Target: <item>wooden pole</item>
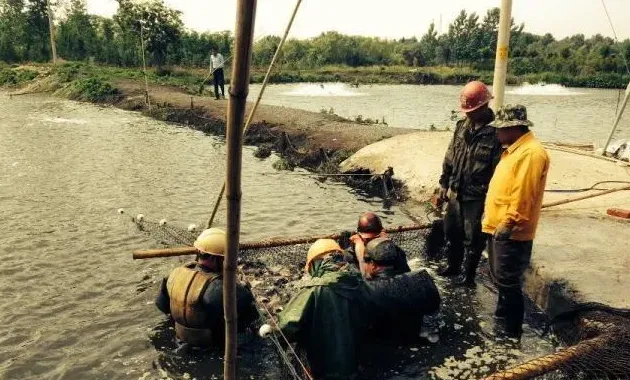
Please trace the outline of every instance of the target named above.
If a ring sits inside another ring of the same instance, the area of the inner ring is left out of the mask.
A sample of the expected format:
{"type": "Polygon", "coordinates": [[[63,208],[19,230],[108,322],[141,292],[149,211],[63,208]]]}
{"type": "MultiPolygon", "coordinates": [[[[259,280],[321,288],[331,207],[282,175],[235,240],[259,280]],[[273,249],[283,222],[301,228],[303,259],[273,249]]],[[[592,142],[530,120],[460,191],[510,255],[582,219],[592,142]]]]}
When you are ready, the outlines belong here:
{"type": "MultiPolygon", "coordinates": [[[[327,234],[304,237],[285,239],[287,238],[274,238],[255,242],[241,243],[238,245],[240,250],[269,248],[301,244],[311,243],[319,239],[340,239],[340,233],[327,234]]],[[[194,247],[177,247],[175,248],[149,249],[139,250],[133,251],[133,260],[139,259],[160,258],[190,255],[198,253],[194,247]]],[[[386,233],[395,233],[428,229],[432,227],[432,223],[420,223],[415,225],[402,226],[398,226],[385,229],[386,233]]]]}
{"type": "Polygon", "coordinates": [[[223,271],[223,292],[225,329],[224,379],[229,380],[236,380],[237,332],[236,275],[239,245],[241,197],[242,141],[245,109],[249,86],[256,4],[256,0],[238,0],[237,5],[235,32],[235,54],[229,92],[226,139],[227,145],[226,191],[227,195],[227,245],[223,271]]]}
{"type": "Polygon", "coordinates": [[[565,199],[549,203],[543,204],[541,208],[544,209],[550,207],[561,205],[578,201],[592,198],[612,193],[625,190],[630,190],[630,186],[626,186],[624,187],[606,190],[600,192],[595,194],[591,194],[577,197],[565,199]]]}
{"type": "Polygon", "coordinates": [[[52,57],[53,65],[56,65],[57,61],[57,53],[55,39],[54,22],[53,17],[52,8],[50,4],[50,0],[47,0],[47,9],[49,25],[50,42],[51,46],[52,57]]]}
{"type": "Polygon", "coordinates": [[[603,154],[606,154],[606,151],[613,137],[619,123],[624,113],[626,107],[630,99],[630,82],[629,82],[625,92],[624,100],[623,101],[621,107],[618,112],[614,123],[612,127],[603,149],[603,154]]]}

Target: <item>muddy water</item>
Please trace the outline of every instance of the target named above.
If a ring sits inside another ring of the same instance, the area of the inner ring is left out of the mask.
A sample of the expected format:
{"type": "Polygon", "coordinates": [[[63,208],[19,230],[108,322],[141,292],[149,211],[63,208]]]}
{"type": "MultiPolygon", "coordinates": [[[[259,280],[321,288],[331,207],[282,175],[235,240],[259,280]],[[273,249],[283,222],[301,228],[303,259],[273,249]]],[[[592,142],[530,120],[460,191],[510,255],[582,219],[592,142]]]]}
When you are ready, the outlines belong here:
{"type": "MultiPolygon", "coordinates": [[[[185,355],[173,352],[172,331],[165,319],[152,304],[158,281],[181,261],[175,259],[132,262],[131,250],[157,245],[151,238],[137,232],[127,219],[138,212],[153,220],[166,218],[170,224],[184,227],[190,223],[203,224],[223,177],[225,152],[223,141],[188,129],[157,122],[129,112],[38,96],[24,96],[10,100],[0,93],[0,217],[4,226],[0,239],[0,379],[97,379],[212,378],[221,375],[221,352],[185,355]],[[120,207],[126,211],[122,216],[116,213],[120,207]]],[[[377,210],[389,224],[410,223],[396,208],[384,210],[378,200],[358,196],[342,185],[324,182],[312,177],[277,173],[270,167],[274,158],[262,162],[252,156],[253,148],[244,149],[243,192],[243,241],[272,236],[302,235],[353,228],[357,215],[366,210],[377,210]]],[[[461,354],[475,342],[458,339],[456,331],[468,334],[468,327],[457,331],[453,326],[489,318],[495,297],[482,288],[471,296],[455,296],[447,313],[453,343],[443,346],[437,359],[461,354]]],[[[244,378],[278,378],[277,356],[267,342],[245,345],[241,355],[241,373],[244,378]]],[[[429,368],[407,347],[393,348],[402,352],[376,371],[389,378],[398,376],[388,367],[406,368],[410,377],[423,377],[429,368]]],[[[545,344],[532,333],[523,350],[533,356],[545,344]]],[[[224,208],[218,218],[224,220],[224,208]]]]}
{"type": "MultiPolygon", "coordinates": [[[[407,128],[429,129],[432,125],[440,130],[447,126],[453,127],[454,122],[450,120],[451,111],[457,108],[461,86],[439,85],[424,86],[412,85],[365,85],[355,88],[340,83],[320,84],[298,83],[300,84],[274,85],[267,88],[263,103],[299,108],[317,112],[321,110],[333,111],[341,116],[353,119],[359,114],[364,118],[384,120],[391,126],[407,128]]],[[[618,90],[567,88],[556,85],[526,85],[519,87],[508,87],[505,96],[505,103],[520,103],[527,106],[530,119],[536,123],[535,132],[545,140],[582,142],[602,144],[606,139],[615,117],[616,107],[620,94],[618,90]]],[[[626,113],[616,136],[620,138],[630,138],[630,114],[626,113]]],[[[253,86],[250,96],[253,100],[258,93],[259,86],[253,86]]]]}

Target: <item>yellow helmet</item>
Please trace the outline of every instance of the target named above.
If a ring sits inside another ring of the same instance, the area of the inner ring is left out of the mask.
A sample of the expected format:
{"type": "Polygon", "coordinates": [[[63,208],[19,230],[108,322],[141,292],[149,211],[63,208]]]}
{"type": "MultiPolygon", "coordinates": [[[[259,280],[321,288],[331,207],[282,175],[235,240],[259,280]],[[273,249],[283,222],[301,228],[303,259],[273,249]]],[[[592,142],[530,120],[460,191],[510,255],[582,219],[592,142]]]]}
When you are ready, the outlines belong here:
{"type": "Polygon", "coordinates": [[[331,239],[320,239],[314,242],[309,249],[307,256],[307,260],[305,270],[308,271],[311,265],[314,260],[319,259],[323,257],[327,254],[333,252],[344,252],[339,245],[335,240],[331,239]]]}
{"type": "Polygon", "coordinates": [[[225,256],[226,240],[226,235],[224,231],[220,229],[216,228],[211,228],[203,231],[197,238],[194,243],[194,247],[201,253],[219,256],[225,256]]]}

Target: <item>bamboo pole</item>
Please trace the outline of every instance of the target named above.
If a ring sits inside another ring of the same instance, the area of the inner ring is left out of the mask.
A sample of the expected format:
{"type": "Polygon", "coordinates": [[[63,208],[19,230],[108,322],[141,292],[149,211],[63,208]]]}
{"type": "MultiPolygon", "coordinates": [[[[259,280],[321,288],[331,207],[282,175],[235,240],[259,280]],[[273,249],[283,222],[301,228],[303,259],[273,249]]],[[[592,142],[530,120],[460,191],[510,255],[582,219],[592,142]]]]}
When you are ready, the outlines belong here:
{"type": "MultiPolygon", "coordinates": [[[[243,128],[242,133],[245,134],[251,123],[261,100],[269,80],[272,70],[291,29],[294,19],[301,4],[302,0],[297,0],[297,2],[282,38],[272,58],[260,89],[259,94],[243,128]]],[[[225,191],[225,181],[222,186],[211,215],[205,227],[209,229],[212,225],[225,191]]]]}
{"type": "Polygon", "coordinates": [[[550,207],[561,205],[578,201],[592,198],[620,191],[626,190],[630,190],[630,186],[626,186],[620,188],[605,190],[595,194],[591,194],[572,198],[565,199],[549,203],[543,204],[541,208],[544,209],[550,207]]]}
{"type": "Polygon", "coordinates": [[[495,111],[503,105],[508,61],[508,54],[511,23],[511,18],[512,0],[502,0],[501,2],[499,26],[495,62],[495,66],[493,84],[493,108],[495,111]]]}
{"type": "MultiPolygon", "coordinates": [[[[327,234],[287,239],[283,238],[275,238],[254,242],[242,243],[238,246],[240,250],[268,248],[310,243],[320,239],[340,239],[340,233],[327,234]]],[[[133,260],[141,259],[158,258],[192,255],[198,253],[194,247],[179,247],[175,248],[151,249],[139,250],[133,251],[133,260]]],[[[385,229],[386,233],[394,233],[418,230],[432,228],[430,223],[425,224],[420,224],[404,226],[398,226],[385,229]]]]}
{"type": "Polygon", "coordinates": [[[57,61],[57,53],[55,39],[54,22],[52,8],[50,4],[50,0],[47,0],[47,10],[49,25],[50,42],[51,46],[52,57],[53,65],[56,65],[57,61]]]}
{"type": "Polygon", "coordinates": [[[616,116],[616,118],[605,144],[603,150],[603,154],[606,154],[606,150],[610,144],[619,123],[620,122],[626,107],[630,99],[630,82],[629,82],[625,92],[624,100],[616,116]]]}
{"type": "Polygon", "coordinates": [[[226,188],[228,205],[227,210],[227,244],[223,272],[223,293],[225,328],[224,379],[229,380],[236,380],[237,328],[236,280],[237,258],[239,246],[241,200],[241,181],[243,128],[246,103],[249,87],[256,5],[256,0],[238,0],[235,30],[235,50],[229,95],[226,138],[227,146],[226,188]]]}

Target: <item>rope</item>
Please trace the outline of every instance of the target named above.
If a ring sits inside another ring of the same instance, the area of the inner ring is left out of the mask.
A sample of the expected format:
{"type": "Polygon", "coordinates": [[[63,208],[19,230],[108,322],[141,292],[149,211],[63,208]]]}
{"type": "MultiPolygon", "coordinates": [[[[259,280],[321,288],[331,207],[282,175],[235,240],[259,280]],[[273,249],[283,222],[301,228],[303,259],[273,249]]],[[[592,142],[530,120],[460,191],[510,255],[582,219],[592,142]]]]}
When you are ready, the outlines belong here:
{"type": "Polygon", "coordinates": [[[276,332],[281,336],[287,345],[290,351],[295,357],[297,361],[309,380],[313,380],[313,378],[303,362],[302,362],[290,343],[277,324],[271,313],[265,305],[261,303],[258,304],[263,307],[264,311],[268,314],[270,322],[273,324],[274,330],[276,332]]]}
{"type": "MultiPolygon", "coordinates": [[[[615,40],[618,44],[620,43],[613,23],[610,15],[604,0],[600,0],[604,8],[606,14],[613,33],[615,40]]],[[[624,53],[621,51],[620,52],[623,60],[628,74],[630,75],[630,67],[628,63],[624,53]]]]}
{"type": "MultiPolygon", "coordinates": [[[[255,113],[261,100],[269,80],[270,75],[276,61],[286,40],[302,0],[297,0],[296,4],[283,36],[270,63],[262,84],[258,97],[244,125],[243,134],[245,134],[253,119],[255,113]]],[[[207,228],[211,227],[220,203],[223,197],[225,190],[225,180],[224,182],[218,196],[211,216],[207,224],[207,228]]]]}

